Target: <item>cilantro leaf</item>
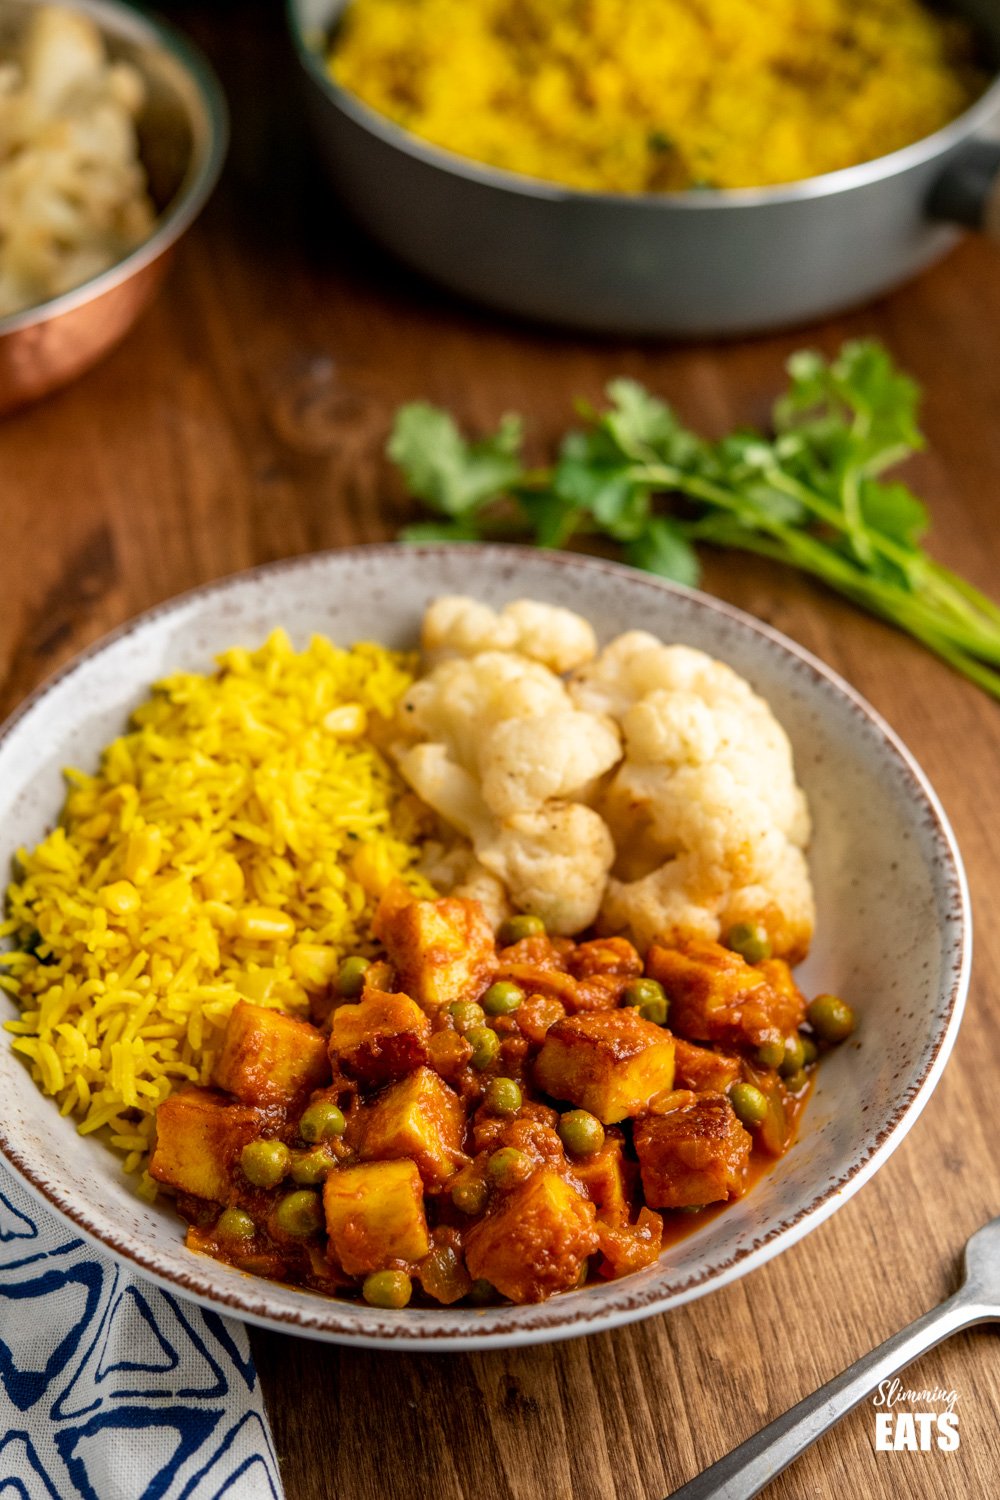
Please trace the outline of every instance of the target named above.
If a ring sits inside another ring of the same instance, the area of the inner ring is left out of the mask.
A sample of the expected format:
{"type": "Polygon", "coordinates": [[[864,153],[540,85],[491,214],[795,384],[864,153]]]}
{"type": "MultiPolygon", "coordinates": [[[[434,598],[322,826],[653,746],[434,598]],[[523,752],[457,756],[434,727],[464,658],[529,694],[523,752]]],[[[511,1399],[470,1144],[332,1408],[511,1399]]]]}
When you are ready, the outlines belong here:
{"type": "Polygon", "coordinates": [[[546,548],[559,548],[565,546],[575,531],[580,517],[580,510],[574,503],[553,490],[540,493],[521,492],[518,496],[520,506],[533,530],[536,545],[546,548]]]}
{"type": "Polygon", "coordinates": [[[604,464],[592,464],[571,456],[562,456],[555,467],[552,480],[553,493],[565,504],[592,516],[600,528],[615,540],[629,540],[642,530],[648,514],[648,491],[633,480],[627,467],[604,464]]]}
{"type": "Polygon", "coordinates": [[[897,370],[888,352],[875,341],[854,341],[845,345],[830,369],[832,383],[839,396],[855,415],[855,430],[865,444],[874,451],[898,447],[911,450],[921,447],[923,442],[916,420],[920,392],[914,381],[897,370]]]}
{"type": "Polygon", "coordinates": [[[624,556],[630,564],[689,587],[695,586],[699,582],[700,568],[696,553],[687,539],[666,517],[656,516],[651,518],[642,533],[627,545],[624,556]]]}
{"type": "Polygon", "coordinates": [[[610,382],[605,390],[612,406],[604,417],[605,428],[613,437],[622,452],[636,458],[648,457],[649,453],[661,454],[673,439],[677,426],[673,413],[665,403],[650,395],[639,382],[625,378],[620,378],[610,382]]]}
{"type": "Polygon", "coordinates": [[[913,550],[917,550],[919,542],[928,529],[929,519],[925,505],[902,483],[887,484],[867,479],[860,488],[860,507],[863,519],[867,526],[913,550]]]}
{"type": "Polygon", "coordinates": [[[885,457],[894,462],[922,446],[923,440],[917,425],[918,388],[912,380],[898,371],[887,351],[875,341],[865,340],[845,343],[835,360],[829,363],[813,351],[800,351],[788,361],[789,390],[774,404],[774,423],[777,433],[795,432],[830,463],[834,450],[849,451],[852,465],[877,469],[885,457]]]}
{"type": "Polygon", "coordinates": [[[459,517],[513,488],[522,475],[520,456],[523,429],[520,417],[505,415],[495,435],[474,443],[464,439],[450,414],[427,403],[416,402],[399,408],[385,452],[401,469],[412,494],[442,515],[459,517]]]}
{"type": "Polygon", "coordinates": [[[673,468],[690,469],[697,467],[706,445],[695,434],[684,428],[674,412],[667,404],[653,397],[636,381],[623,378],[610,382],[606,390],[612,405],[600,420],[600,427],[613,442],[620,453],[636,463],[648,463],[655,459],[673,468]]]}

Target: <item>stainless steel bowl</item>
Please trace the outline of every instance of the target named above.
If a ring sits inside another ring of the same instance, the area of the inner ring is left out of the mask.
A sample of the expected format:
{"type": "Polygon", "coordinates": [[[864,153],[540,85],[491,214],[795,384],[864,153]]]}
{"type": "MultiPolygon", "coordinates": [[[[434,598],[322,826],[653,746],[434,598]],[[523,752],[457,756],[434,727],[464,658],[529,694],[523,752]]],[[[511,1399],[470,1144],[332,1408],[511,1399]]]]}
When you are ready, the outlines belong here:
{"type": "MultiPolygon", "coordinates": [[[[512,313],[571,327],[640,336],[741,334],[805,322],[863,302],[911,276],[948,251],[964,226],[985,227],[1000,219],[1000,132],[1000,79],[963,115],[929,137],[872,162],[781,187],[652,195],[615,195],[577,191],[481,165],[422,142],[333,83],[322,55],[346,0],[287,0],[291,32],[307,78],[308,99],[317,135],[335,184],[353,213],[374,237],[421,272],[471,298],[512,313]]],[[[993,0],[968,0],[959,7],[979,25],[1000,67],[1000,9],[993,0]]]]}
{"type": "MultiPolygon", "coordinates": [[[[220,86],[204,57],[174,29],[115,0],[59,0],[91,16],[102,31],[111,55],[133,63],[145,81],[148,96],[138,123],[140,151],[159,218],[152,236],[123,260],[78,287],[34,307],[0,318],[0,414],[50,393],[83,373],[123,338],[159,288],[177,243],[209,197],[222,167],[228,136],[227,111],[220,86]]],[[[0,51],[14,40],[31,7],[25,0],[4,0],[0,14],[0,51]]]]}

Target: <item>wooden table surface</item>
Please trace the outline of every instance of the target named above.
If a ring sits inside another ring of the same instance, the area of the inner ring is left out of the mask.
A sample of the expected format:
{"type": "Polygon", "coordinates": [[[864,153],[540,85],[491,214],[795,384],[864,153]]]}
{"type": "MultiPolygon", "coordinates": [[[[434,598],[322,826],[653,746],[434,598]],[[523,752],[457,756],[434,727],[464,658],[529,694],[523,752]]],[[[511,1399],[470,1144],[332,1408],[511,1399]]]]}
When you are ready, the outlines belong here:
{"type": "MultiPolygon", "coordinates": [[[[646,381],[709,432],[765,416],[789,351],[807,341],[831,352],[845,336],[878,334],[925,387],[929,451],[911,465],[910,480],[932,505],[934,553],[986,589],[1000,593],[1000,259],[996,250],[971,242],[913,285],[852,317],[790,335],[715,347],[621,344],[531,329],[461,306],[390,264],[345,223],[324,184],[305,131],[276,3],[172,6],[214,58],[231,97],[235,140],[221,191],[183,248],[165,294],[119,351],[75,387],[0,425],[0,508],[4,520],[0,627],[0,708],[7,711],[44,676],[120,621],[195,584],[271,559],[392,536],[409,511],[381,455],[391,414],[400,401],[424,396],[453,408],[470,425],[491,423],[507,408],[526,410],[540,455],[568,422],[574,395],[597,396],[607,378],[625,372],[646,381]]],[[[966,859],[978,927],[971,995],[959,1042],[939,1089],[903,1146],[860,1194],[802,1243],[737,1284],[679,1311],[618,1332],[536,1349],[466,1357],[355,1352],[258,1332],[252,1336],[290,1500],[563,1500],[657,1500],[951,1290],[965,1237],[1000,1208],[997,1096],[1000,1091],[1000,948],[991,906],[999,885],[1000,707],[900,635],[791,573],[735,555],[707,558],[705,587],[786,631],[856,684],[911,746],[939,790],[966,859]]],[[[772,1500],[843,1494],[877,1497],[992,1496],[1000,1491],[1000,1347],[992,1330],[957,1337],[911,1368],[906,1385],[957,1390],[961,1445],[957,1453],[876,1453],[874,1410],[865,1404],[764,1493],[772,1500]]]]}

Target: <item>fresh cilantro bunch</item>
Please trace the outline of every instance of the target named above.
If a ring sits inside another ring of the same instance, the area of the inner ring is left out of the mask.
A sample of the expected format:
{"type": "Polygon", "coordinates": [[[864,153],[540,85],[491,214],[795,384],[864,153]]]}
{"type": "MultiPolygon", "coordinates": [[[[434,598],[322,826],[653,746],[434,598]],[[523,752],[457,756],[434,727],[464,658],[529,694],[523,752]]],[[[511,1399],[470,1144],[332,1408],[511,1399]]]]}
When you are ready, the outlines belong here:
{"type": "Polygon", "coordinates": [[[963,579],[936,563],[920,545],[929,523],[925,506],[904,484],[881,477],[924,444],[916,419],[919,391],[878,343],[864,340],[846,344],[834,361],[804,350],[788,361],[789,385],[774,405],[772,433],[738,431],[711,443],[684,427],[672,409],[631,379],[611,381],[604,410],[578,404],[584,426],[565,435],[553,467],[531,470],[522,465],[522,421],[508,414],[494,434],[473,443],[463,437],[448,413],[422,402],[400,408],[387,449],[415,497],[440,519],[406,528],[404,541],[532,538],[541,547],[562,547],[584,534],[618,543],[627,562],[687,585],[699,581],[698,543],[753,552],[803,570],[915,637],[980,686],[1000,698],[1000,608],[963,579]]]}

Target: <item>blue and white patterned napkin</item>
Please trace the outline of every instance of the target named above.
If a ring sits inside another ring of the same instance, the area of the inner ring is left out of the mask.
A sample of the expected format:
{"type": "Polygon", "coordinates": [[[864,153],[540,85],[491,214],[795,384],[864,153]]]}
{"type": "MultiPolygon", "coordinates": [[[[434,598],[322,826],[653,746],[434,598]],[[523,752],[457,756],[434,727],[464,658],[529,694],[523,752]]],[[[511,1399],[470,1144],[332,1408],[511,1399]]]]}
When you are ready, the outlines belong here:
{"type": "Polygon", "coordinates": [[[245,1327],[157,1289],[106,1258],[34,1202],[4,1168],[0,1166],[0,1497],[36,1500],[280,1500],[284,1492],[245,1327]]]}

